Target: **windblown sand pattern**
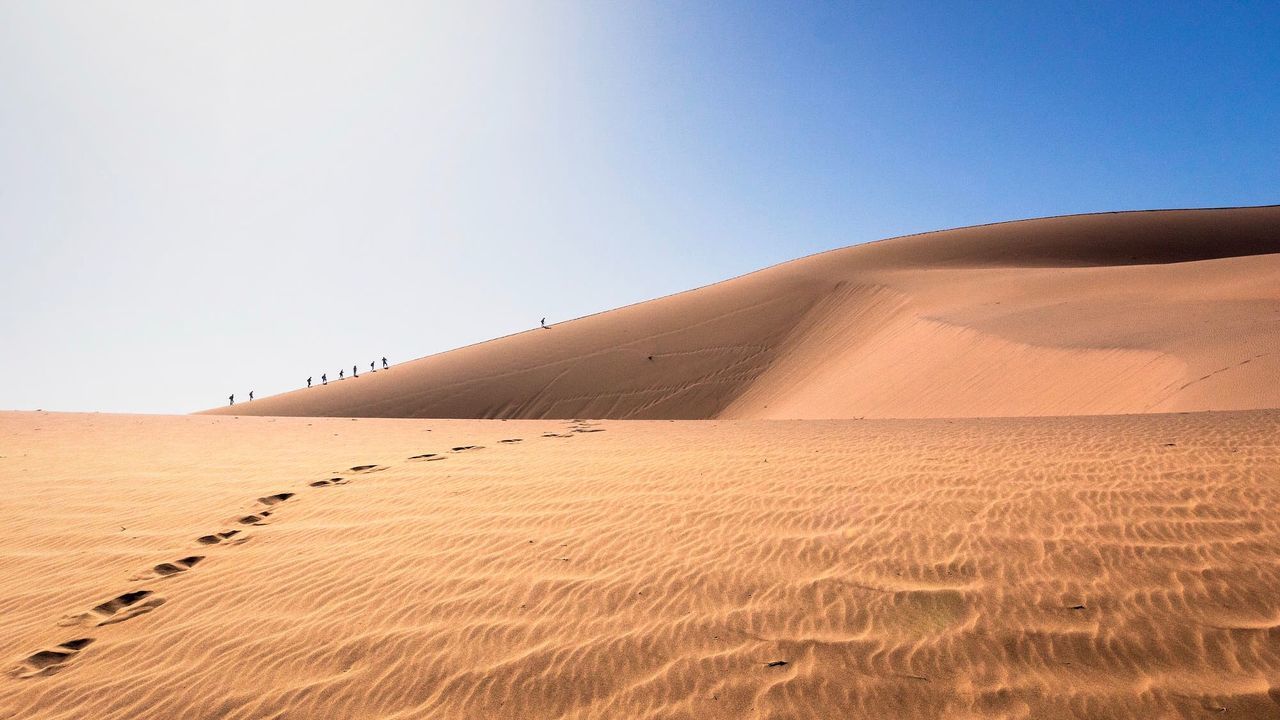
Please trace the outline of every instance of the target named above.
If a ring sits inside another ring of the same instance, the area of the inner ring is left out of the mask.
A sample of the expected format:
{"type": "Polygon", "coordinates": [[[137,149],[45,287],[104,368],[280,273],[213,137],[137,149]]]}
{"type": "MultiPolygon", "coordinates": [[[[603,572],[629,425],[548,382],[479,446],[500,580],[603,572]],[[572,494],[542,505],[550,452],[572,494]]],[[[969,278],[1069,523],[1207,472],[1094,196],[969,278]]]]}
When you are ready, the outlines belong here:
{"type": "Polygon", "coordinates": [[[906,237],[805,258],[713,286],[433,356],[339,382],[186,418],[0,412],[0,661],[0,718],[1053,718],[1280,717],[1280,215],[1280,207],[1053,217],[906,237]]]}
{"type": "Polygon", "coordinates": [[[0,618],[0,647],[10,672],[0,677],[0,718],[314,718],[1275,717],[1280,711],[1280,411],[1214,413],[1020,419],[666,422],[456,421],[0,414],[0,618]]]}

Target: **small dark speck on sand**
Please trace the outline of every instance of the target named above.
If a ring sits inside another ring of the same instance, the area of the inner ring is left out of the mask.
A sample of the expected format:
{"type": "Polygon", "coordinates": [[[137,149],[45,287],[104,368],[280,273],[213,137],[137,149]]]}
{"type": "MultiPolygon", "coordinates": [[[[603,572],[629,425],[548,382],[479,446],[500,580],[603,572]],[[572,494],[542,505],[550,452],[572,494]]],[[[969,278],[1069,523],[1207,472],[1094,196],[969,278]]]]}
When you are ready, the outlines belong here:
{"type": "Polygon", "coordinates": [[[778,661],[773,661],[766,664],[767,667],[780,667],[789,664],[788,661],[782,660],[776,660],[778,661]]]}

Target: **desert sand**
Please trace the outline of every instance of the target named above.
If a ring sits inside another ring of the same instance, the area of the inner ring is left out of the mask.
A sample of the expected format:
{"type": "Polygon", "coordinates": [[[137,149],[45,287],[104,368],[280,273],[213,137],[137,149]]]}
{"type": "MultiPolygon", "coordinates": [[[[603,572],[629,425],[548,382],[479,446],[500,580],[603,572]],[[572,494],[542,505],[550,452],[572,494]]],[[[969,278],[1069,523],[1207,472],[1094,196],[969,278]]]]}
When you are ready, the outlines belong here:
{"type": "Polygon", "coordinates": [[[303,419],[22,414],[1,415],[3,649],[13,666],[0,685],[0,717],[381,718],[1204,717],[1273,717],[1280,713],[1280,412],[1239,412],[1038,419],[630,422],[303,419]]]}
{"type": "Polygon", "coordinates": [[[1000,224],[889,240],[801,259],[713,286],[413,361],[355,379],[190,416],[0,412],[0,718],[1053,718],[1280,717],[1280,207],[1091,215],[1000,224]]]}

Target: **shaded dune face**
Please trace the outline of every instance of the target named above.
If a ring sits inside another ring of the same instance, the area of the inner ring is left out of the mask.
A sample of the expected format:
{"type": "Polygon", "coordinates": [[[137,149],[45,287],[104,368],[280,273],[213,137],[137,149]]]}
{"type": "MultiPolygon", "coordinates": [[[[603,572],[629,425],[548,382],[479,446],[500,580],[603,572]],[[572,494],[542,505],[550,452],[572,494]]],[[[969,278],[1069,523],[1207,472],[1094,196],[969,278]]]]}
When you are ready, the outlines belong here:
{"type": "Polygon", "coordinates": [[[1280,353],[1273,338],[1280,337],[1280,207],[1098,214],[1013,222],[904,237],[812,256],[703,288],[412,361],[383,371],[210,412],[247,415],[470,418],[606,418],[629,419],[931,417],[1066,415],[1280,407],[1280,353]]]}

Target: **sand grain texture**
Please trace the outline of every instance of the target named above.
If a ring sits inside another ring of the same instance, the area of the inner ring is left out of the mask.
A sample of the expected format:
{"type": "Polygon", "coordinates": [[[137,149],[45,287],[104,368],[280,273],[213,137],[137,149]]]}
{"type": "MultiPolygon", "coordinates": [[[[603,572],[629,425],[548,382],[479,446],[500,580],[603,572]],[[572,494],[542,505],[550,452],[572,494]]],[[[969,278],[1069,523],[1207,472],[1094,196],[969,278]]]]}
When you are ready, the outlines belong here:
{"type": "Polygon", "coordinates": [[[0,682],[0,716],[58,718],[364,718],[1205,717],[1273,717],[1280,713],[1279,412],[1245,412],[1023,419],[667,422],[449,421],[0,414],[0,465],[2,653],[12,665],[0,682]],[[119,608],[94,609],[138,590],[151,593],[119,608]],[[227,530],[238,534],[207,545],[197,539],[227,530]],[[237,518],[266,512],[261,524],[239,525],[237,518]],[[149,611],[104,623],[156,599],[149,611]]]}

